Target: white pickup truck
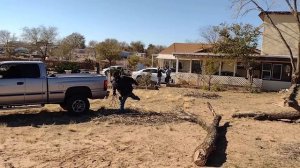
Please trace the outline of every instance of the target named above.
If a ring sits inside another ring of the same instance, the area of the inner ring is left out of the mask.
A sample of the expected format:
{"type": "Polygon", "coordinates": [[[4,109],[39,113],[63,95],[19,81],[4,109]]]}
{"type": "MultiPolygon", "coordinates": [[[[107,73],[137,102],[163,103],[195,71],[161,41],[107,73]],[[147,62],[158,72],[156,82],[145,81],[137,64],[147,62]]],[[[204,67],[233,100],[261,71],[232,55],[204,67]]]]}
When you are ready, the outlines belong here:
{"type": "Polygon", "coordinates": [[[89,111],[90,105],[88,98],[91,99],[102,99],[109,95],[109,91],[107,91],[107,79],[105,75],[82,74],[59,74],[48,76],[44,62],[38,61],[5,61],[0,63],[0,107],[7,106],[30,105],[59,104],[64,109],[72,113],[81,113],[89,111]]]}

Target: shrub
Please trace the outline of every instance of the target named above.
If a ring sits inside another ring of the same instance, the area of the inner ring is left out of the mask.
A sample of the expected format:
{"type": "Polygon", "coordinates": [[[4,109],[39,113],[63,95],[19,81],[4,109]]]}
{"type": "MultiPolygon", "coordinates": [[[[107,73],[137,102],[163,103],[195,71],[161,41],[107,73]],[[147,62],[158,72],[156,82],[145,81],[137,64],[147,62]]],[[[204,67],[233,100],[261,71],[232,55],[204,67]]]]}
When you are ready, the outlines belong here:
{"type": "Polygon", "coordinates": [[[221,91],[225,91],[226,89],[224,85],[217,84],[213,84],[211,87],[211,91],[215,91],[216,92],[221,91]]]}
{"type": "Polygon", "coordinates": [[[140,86],[147,86],[145,87],[152,86],[150,85],[154,83],[151,81],[151,73],[146,73],[148,74],[144,74],[137,79],[137,83],[138,82],[140,86]]]}
{"type": "Polygon", "coordinates": [[[73,62],[62,62],[64,63],[60,63],[55,67],[55,71],[59,73],[64,73],[66,69],[67,70],[71,70],[72,74],[73,73],[79,72],[79,65],[77,63],[73,62]]]}

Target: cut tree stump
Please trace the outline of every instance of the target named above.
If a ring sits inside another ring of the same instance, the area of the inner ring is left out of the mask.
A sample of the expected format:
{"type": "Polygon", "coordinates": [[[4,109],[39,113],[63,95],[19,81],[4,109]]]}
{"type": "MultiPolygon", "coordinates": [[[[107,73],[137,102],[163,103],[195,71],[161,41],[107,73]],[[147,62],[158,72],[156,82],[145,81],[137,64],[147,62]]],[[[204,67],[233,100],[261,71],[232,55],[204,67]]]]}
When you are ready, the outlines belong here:
{"type": "Polygon", "coordinates": [[[299,119],[300,119],[300,113],[298,112],[292,112],[274,113],[262,113],[254,112],[252,113],[243,113],[233,114],[232,117],[235,118],[253,118],[253,119],[262,121],[264,120],[268,120],[272,121],[277,120],[283,120],[287,119],[290,120],[295,121],[299,119]]]}
{"type": "Polygon", "coordinates": [[[220,120],[221,120],[221,116],[216,114],[214,110],[209,102],[207,102],[208,107],[210,110],[210,111],[214,117],[213,122],[210,124],[208,124],[197,116],[186,112],[182,112],[186,115],[194,122],[200,125],[203,129],[207,131],[207,134],[203,142],[198,146],[196,148],[193,155],[193,162],[198,166],[205,166],[205,165],[210,154],[215,150],[216,146],[216,140],[218,136],[217,128],[218,128],[220,120]]]}
{"type": "Polygon", "coordinates": [[[284,104],[289,106],[290,107],[291,107],[298,111],[299,113],[300,111],[300,107],[297,100],[296,100],[298,93],[300,85],[298,84],[293,84],[289,89],[287,93],[286,94],[283,99],[284,99],[284,104]]]}

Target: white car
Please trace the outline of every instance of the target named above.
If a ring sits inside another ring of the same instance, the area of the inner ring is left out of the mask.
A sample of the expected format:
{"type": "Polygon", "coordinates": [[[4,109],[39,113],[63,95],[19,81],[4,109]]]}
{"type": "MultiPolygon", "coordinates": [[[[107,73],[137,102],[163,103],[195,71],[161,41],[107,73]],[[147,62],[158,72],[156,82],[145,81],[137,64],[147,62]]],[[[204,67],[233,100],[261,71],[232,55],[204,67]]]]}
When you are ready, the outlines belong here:
{"type": "MultiPolygon", "coordinates": [[[[157,75],[158,69],[156,68],[147,68],[137,71],[133,71],[132,74],[132,78],[136,80],[138,80],[143,76],[141,75],[146,75],[147,73],[151,73],[151,81],[156,82],[157,82],[157,75]]],[[[164,70],[163,71],[161,79],[161,83],[165,83],[166,74],[164,70]]]]}
{"type": "Polygon", "coordinates": [[[104,68],[100,73],[104,75],[108,76],[109,73],[111,69],[123,70],[124,72],[124,74],[130,74],[131,72],[127,69],[122,66],[115,65],[117,66],[111,66],[107,68],[104,68]]]}

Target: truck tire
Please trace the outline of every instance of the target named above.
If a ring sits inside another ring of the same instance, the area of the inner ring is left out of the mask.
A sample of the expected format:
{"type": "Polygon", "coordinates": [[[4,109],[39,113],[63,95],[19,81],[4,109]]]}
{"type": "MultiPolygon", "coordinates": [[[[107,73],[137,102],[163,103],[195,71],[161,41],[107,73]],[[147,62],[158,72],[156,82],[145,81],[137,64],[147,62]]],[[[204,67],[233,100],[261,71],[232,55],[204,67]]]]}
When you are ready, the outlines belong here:
{"type": "Polygon", "coordinates": [[[68,110],[67,105],[64,103],[60,103],[62,104],[59,104],[62,109],[64,110],[68,110]]]}
{"type": "Polygon", "coordinates": [[[71,114],[76,114],[85,113],[89,111],[90,105],[90,104],[87,98],[85,97],[74,96],[67,99],[67,108],[68,112],[73,113],[71,114]]]}

